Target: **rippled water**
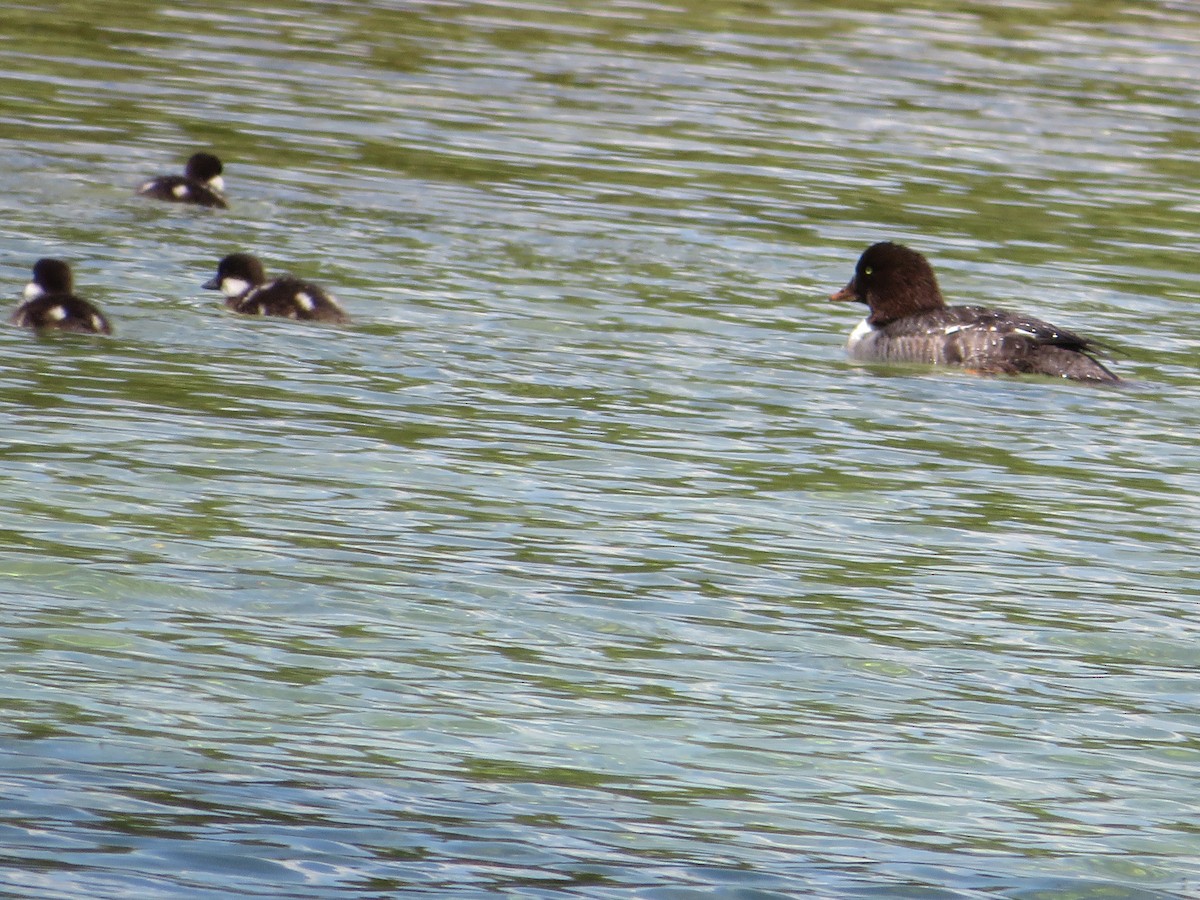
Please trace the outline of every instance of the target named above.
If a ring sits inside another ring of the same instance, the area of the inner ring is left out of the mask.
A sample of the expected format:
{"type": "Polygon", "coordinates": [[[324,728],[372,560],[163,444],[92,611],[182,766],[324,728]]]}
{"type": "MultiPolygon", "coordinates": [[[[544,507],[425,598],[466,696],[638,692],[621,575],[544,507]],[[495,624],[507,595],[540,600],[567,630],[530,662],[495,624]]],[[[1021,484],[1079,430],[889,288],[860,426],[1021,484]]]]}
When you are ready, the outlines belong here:
{"type": "Polygon", "coordinates": [[[1200,718],[1197,707],[1197,296],[1200,13],[1187,2],[1008,3],[516,2],[264,3],[236,12],[192,5],[68,3],[6,10],[0,26],[0,277],[13,307],[36,257],[62,255],[118,330],[111,340],[2,331],[3,611],[0,615],[0,892],[13,897],[634,897],[1181,898],[1200,894],[1200,718]],[[890,237],[928,253],[950,298],[1022,308],[1111,342],[1126,389],[851,364],[842,346],[859,313],[827,302],[867,243],[890,237]],[[345,329],[235,318],[198,287],[233,249],[333,287],[356,321],[345,329]],[[228,213],[144,203],[131,190],[205,146],[227,160],[228,213]]]}

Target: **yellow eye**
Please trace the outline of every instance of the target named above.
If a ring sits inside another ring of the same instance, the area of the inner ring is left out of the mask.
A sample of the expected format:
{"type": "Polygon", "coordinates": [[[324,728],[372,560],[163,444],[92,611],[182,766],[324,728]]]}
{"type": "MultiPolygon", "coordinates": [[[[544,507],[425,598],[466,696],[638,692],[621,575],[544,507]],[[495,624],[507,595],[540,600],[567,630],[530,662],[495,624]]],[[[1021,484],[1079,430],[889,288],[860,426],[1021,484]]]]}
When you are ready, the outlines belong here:
{"type": "Polygon", "coordinates": [[[866,267],[863,271],[864,276],[869,276],[873,274],[873,269],[870,267],[866,267]]]}

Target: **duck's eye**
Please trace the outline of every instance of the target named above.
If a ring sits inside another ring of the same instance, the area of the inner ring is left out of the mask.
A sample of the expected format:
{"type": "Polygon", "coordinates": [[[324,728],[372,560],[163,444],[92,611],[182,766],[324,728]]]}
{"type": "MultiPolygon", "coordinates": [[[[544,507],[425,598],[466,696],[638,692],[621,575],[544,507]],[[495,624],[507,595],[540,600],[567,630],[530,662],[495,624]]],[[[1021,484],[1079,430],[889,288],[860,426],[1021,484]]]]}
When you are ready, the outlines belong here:
{"type": "Polygon", "coordinates": [[[871,276],[873,273],[873,269],[869,266],[864,268],[863,273],[864,276],[871,276]]]}

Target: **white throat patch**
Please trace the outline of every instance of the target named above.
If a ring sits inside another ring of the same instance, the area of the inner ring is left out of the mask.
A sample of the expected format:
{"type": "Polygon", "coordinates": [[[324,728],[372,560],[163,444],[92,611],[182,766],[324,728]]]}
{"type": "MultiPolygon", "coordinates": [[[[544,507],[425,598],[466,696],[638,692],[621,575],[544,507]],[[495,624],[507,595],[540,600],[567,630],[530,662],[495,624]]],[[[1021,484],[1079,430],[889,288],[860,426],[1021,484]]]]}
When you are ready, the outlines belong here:
{"type": "Polygon", "coordinates": [[[848,339],[847,346],[852,349],[863,342],[875,330],[866,317],[853,329],[848,339]]]}

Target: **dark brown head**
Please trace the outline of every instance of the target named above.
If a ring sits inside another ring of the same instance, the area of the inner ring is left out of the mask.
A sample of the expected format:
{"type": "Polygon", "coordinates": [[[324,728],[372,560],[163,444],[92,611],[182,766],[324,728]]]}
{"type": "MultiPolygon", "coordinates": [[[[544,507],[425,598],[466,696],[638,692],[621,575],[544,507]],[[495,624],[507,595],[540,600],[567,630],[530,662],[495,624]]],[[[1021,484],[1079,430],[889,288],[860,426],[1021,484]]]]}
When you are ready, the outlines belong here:
{"type": "Polygon", "coordinates": [[[70,295],[73,289],[73,281],[71,269],[67,263],[61,260],[49,258],[42,258],[35,263],[32,270],[32,279],[26,287],[24,293],[24,300],[32,300],[42,296],[53,295],[70,295]]]}
{"type": "Polygon", "coordinates": [[[940,308],[945,305],[932,268],[923,255],[902,245],[890,242],[879,242],[866,249],[857,262],[854,276],[844,288],[831,295],[830,299],[836,301],[852,300],[866,304],[870,308],[869,323],[878,326],[914,314],[940,308]]]}
{"type": "Polygon", "coordinates": [[[255,256],[245,253],[233,253],[223,258],[219,263],[216,275],[201,286],[205,289],[221,290],[227,298],[242,296],[253,288],[266,283],[266,275],[262,264],[255,256]]]}
{"type": "Polygon", "coordinates": [[[185,174],[190,178],[205,184],[216,182],[213,186],[218,189],[222,186],[220,180],[223,170],[223,166],[219,158],[212,154],[204,152],[199,152],[192,155],[186,163],[185,174]]]}

